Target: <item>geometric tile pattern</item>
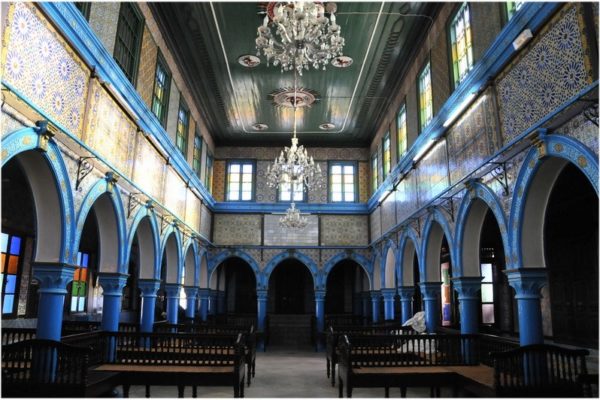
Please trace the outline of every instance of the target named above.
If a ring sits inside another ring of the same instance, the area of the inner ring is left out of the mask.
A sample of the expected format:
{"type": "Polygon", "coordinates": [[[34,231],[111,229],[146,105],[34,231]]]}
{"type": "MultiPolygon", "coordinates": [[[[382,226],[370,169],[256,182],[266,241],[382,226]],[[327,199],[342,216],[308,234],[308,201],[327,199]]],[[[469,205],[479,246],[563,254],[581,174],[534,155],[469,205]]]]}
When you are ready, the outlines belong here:
{"type": "MultiPolygon", "coordinates": [[[[153,93],[156,67],[156,63],[158,55],[158,48],[147,25],[145,25],[143,35],[140,52],[140,63],[136,88],[144,102],[151,109],[152,95],[153,93]]],[[[171,118],[175,118],[173,115],[171,118]]]]}
{"type": "Polygon", "coordinates": [[[185,205],[186,197],[186,185],[172,167],[168,167],[165,182],[165,192],[164,197],[166,206],[174,215],[178,216],[181,220],[185,220],[185,215],[186,209],[185,205]]]}
{"type": "Polygon", "coordinates": [[[395,205],[395,197],[394,193],[390,193],[384,201],[381,206],[381,215],[382,213],[381,222],[381,226],[382,234],[386,232],[390,229],[396,224],[395,205]]]}
{"type": "Polygon", "coordinates": [[[214,242],[219,245],[261,245],[261,232],[262,216],[254,214],[214,214],[214,242]]]}
{"type": "Polygon", "coordinates": [[[445,189],[448,187],[448,171],[446,147],[446,140],[442,139],[430,150],[428,154],[419,161],[417,168],[418,188],[419,204],[422,205],[434,198],[445,189]]]}
{"type": "Polygon", "coordinates": [[[358,201],[361,203],[366,203],[369,198],[369,163],[360,161],[358,164],[358,187],[359,197],[358,201]]]}
{"type": "Polygon", "coordinates": [[[382,233],[381,230],[381,222],[380,207],[378,207],[370,214],[369,218],[370,222],[370,235],[371,241],[372,241],[380,237],[382,233]]]}
{"type": "Polygon", "coordinates": [[[307,224],[304,228],[298,229],[289,229],[280,226],[279,221],[282,215],[264,214],[264,246],[291,245],[311,245],[315,246],[318,245],[318,215],[306,215],[307,224]]]}
{"type": "Polygon", "coordinates": [[[225,197],[225,192],[226,176],[225,172],[226,166],[226,161],[222,160],[215,160],[213,164],[213,171],[212,190],[211,194],[212,194],[216,202],[220,202],[224,201],[225,197]]]}
{"type": "Polygon", "coordinates": [[[598,127],[581,113],[573,118],[568,122],[556,130],[557,133],[572,137],[578,140],[585,145],[598,156],[599,142],[598,127]]]}
{"type": "Polygon", "coordinates": [[[320,216],[321,236],[321,246],[363,246],[368,245],[368,216],[364,215],[324,215],[320,216]]]}
{"type": "Polygon", "coordinates": [[[398,223],[409,217],[412,213],[416,211],[418,207],[416,185],[416,173],[412,170],[398,185],[396,191],[396,211],[398,223]]]}

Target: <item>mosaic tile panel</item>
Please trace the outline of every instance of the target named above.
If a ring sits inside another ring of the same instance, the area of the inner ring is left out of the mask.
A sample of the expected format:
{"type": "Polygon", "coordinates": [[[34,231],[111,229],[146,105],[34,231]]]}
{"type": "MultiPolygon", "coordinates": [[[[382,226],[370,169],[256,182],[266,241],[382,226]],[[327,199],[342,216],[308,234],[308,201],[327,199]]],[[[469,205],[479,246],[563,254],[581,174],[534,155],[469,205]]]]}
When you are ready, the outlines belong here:
{"type": "Polygon", "coordinates": [[[485,160],[489,156],[493,154],[500,148],[495,120],[495,110],[493,104],[492,93],[488,89],[451,129],[447,136],[449,162],[450,180],[452,184],[457,182],[471,172],[478,168],[485,160]]]}
{"type": "Polygon", "coordinates": [[[273,162],[271,161],[257,161],[256,166],[257,170],[256,187],[256,202],[263,203],[271,203],[276,202],[276,189],[267,186],[265,177],[268,166],[273,162]]]}
{"type": "Polygon", "coordinates": [[[446,145],[446,140],[442,139],[439,143],[436,144],[422,160],[418,163],[417,170],[417,179],[418,183],[417,187],[419,203],[421,207],[448,187],[448,175],[446,145]]]}
{"type": "Polygon", "coordinates": [[[319,268],[321,263],[319,259],[320,251],[317,249],[305,249],[301,250],[302,253],[310,258],[316,263],[319,268]]]}
{"type": "Polygon", "coordinates": [[[205,205],[201,206],[201,228],[200,233],[206,238],[210,240],[211,238],[212,215],[208,208],[205,205]]]}
{"type": "Polygon", "coordinates": [[[364,215],[349,216],[335,215],[321,215],[321,246],[355,246],[368,245],[368,216],[364,215]]]}
{"type": "Polygon", "coordinates": [[[15,118],[10,114],[6,113],[4,110],[0,113],[1,135],[2,137],[8,134],[21,129],[25,127],[23,123],[15,118]]]}
{"type": "Polygon", "coordinates": [[[295,229],[295,230],[284,228],[279,225],[279,220],[283,215],[268,215],[264,215],[264,245],[268,246],[285,245],[311,245],[318,246],[318,215],[306,215],[308,222],[307,226],[301,229],[295,229]]]}
{"type": "Polygon", "coordinates": [[[418,208],[418,203],[416,187],[416,173],[412,170],[398,185],[396,189],[396,210],[397,220],[399,223],[403,221],[415,212],[418,208]]]}
{"type": "Polygon", "coordinates": [[[396,224],[395,203],[395,195],[392,191],[388,196],[385,201],[381,205],[381,211],[382,217],[381,226],[382,234],[386,232],[390,229],[396,224]]]}
{"type": "Polygon", "coordinates": [[[359,202],[364,203],[368,202],[369,196],[369,166],[368,162],[358,162],[358,182],[359,202]]]}
{"type": "Polygon", "coordinates": [[[158,152],[147,139],[139,136],[137,143],[135,154],[136,154],[133,178],[134,182],[139,185],[142,190],[151,195],[158,201],[162,203],[163,195],[163,182],[165,174],[165,161],[158,152]]]}
{"type": "Polygon", "coordinates": [[[91,2],[89,25],[107,50],[109,54],[113,54],[117,30],[117,25],[120,9],[120,2],[91,2]]]}
{"type": "Polygon", "coordinates": [[[280,249],[264,249],[263,252],[262,257],[263,255],[263,261],[260,263],[261,267],[261,271],[267,265],[270,260],[284,250],[280,249]]]}
{"type": "Polygon", "coordinates": [[[382,233],[381,232],[381,226],[380,207],[377,207],[370,215],[370,237],[371,241],[372,241],[380,237],[382,233]]]}
{"type": "Polygon", "coordinates": [[[145,25],[142,39],[142,43],[140,51],[140,59],[137,83],[137,90],[146,105],[151,109],[152,96],[154,88],[154,84],[158,51],[158,47],[154,41],[147,25],[145,25]]]}
{"type": "Polygon", "coordinates": [[[577,139],[591,150],[598,156],[599,144],[598,128],[596,125],[581,114],[572,119],[567,123],[563,125],[556,130],[556,133],[562,134],[577,139]]]}
{"type": "Polygon", "coordinates": [[[165,200],[165,206],[175,215],[184,221],[186,210],[186,194],[187,190],[184,182],[172,167],[168,167],[167,170],[165,182],[165,192],[164,196],[165,200]]]}
{"type": "MultiPolygon", "coordinates": [[[[283,147],[233,147],[223,146],[215,149],[215,158],[225,159],[238,158],[264,160],[272,160],[278,156],[283,147]]],[[[353,160],[368,161],[369,157],[367,148],[307,148],[308,154],[312,156],[315,160],[353,160]]]]}
{"type": "Polygon", "coordinates": [[[90,71],[39,11],[32,3],[18,2],[10,5],[8,16],[8,24],[4,33],[2,52],[3,79],[14,87],[77,137],[81,136],[83,115],[90,71]],[[43,65],[39,61],[44,60],[43,65]]]}
{"type": "Polygon", "coordinates": [[[582,34],[583,23],[580,13],[581,5],[565,6],[534,40],[528,52],[514,61],[511,67],[497,79],[498,98],[503,137],[506,143],[533,125],[540,119],[572,97],[592,82],[592,71],[586,41],[582,34]]]}
{"type": "Polygon", "coordinates": [[[262,216],[257,214],[215,214],[214,227],[214,243],[218,245],[261,245],[261,234],[262,216]]]}
{"type": "Polygon", "coordinates": [[[321,264],[324,265],[329,260],[340,252],[340,249],[322,249],[320,252],[321,260],[321,264]]]}
{"type": "Polygon", "coordinates": [[[200,223],[201,203],[200,199],[194,195],[191,190],[187,190],[186,206],[185,221],[191,228],[198,232],[200,232],[201,227],[200,223]]]}
{"type": "Polygon", "coordinates": [[[226,172],[225,174],[226,166],[226,161],[222,160],[215,160],[213,163],[213,169],[212,194],[215,200],[220,202],[225,201],[225,194],[226,172]]]}
{"type": "Polygon", "coordinates": [[[137,127],[128,117],[95,78],[90,86],[91,95],[87,121],[83,141],[100,154],[125,176],[131,178],[134,150],[137,127]]]}
{"type": "Polygon", "coordinates": [[[328,167],[327,162],[317,162],[320,166],[321,170],[324,175],[325,180],[324,184],[322,188],[318,190],[312,190],[308,192],[308,203],[327,203],[328,199],[328,179],[327,175],[328,167]]]}

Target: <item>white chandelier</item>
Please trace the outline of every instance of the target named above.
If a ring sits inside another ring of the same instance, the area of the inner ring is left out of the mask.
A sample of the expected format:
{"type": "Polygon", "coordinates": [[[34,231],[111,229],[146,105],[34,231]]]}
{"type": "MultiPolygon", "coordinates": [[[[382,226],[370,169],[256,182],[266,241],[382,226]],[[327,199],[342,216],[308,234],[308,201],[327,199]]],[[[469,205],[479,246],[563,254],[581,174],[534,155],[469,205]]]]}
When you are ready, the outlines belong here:
{"type": "Polygon", "coordinates": [[[289,71],[295,68],[301,76],[303,68],[308,70],[311,65],[317,70],[321,67],[324,71],[328,63],[336,57],[342,55],[345,39],[340,36],[341,28],[336,22],[335,12],[337,8],[336,3],[328,2],[326,11],[321,2],[286,1],[288,2],[270,2],[267,7],[267,13],[262,24],[258,29],[258,36],[256,40],[257,56],[260,56],[261,49],[267,60],[267,67],[273,58],[273,66],[281,66],[281,71],[289,71]],[[271,20],[271,27],[276,27],[274,34],[269,26],[271,20]],[[325,15],[325,11],[330,14],[328,19],[325,15]]]}
{"type": "Polygon", "coordinates": [[[294,229],[302,229],[308,224],[308,220],[300,214],[300,210],[295,208],[295,203],[291,202],[291,208],[288,208],[286,214],[280,218],[279,222],[282,227],[294,229]]]}

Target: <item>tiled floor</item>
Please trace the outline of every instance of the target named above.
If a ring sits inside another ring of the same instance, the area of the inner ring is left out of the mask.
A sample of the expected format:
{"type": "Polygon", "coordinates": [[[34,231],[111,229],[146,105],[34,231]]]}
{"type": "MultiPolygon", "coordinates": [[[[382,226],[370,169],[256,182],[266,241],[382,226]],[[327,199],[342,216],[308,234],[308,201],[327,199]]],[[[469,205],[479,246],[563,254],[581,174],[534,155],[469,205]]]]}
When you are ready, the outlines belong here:
{"type": "MultiPolygon", "coordinates": [[[[251,398],[292,398],[296,397],[309,398],[338,398],[338,388],[332,386],[326,375],[326,361],[324,352],[318,353],[309,348],[298,349],[269,347],[267,352],[257,352],[256,367],[256,375],[250,386],[245,388],[245,396],[251,398]]],[[[229,387],[198,387],[198,397],[209,398],[225,398],[233,396],[233,389],[229,387]]],[[[384,388],[358,388],[353,390],[353,397],[359,398],[370,397],[384,397],[384,388]]],[[[151,387],[151,397],[172,398],[177,397],[177,387],[151,387]]],[[[408,389],[407,397],[429,397],[429,390],[424,388],[408,389]]],[[[130,390],[130,397],[145,397],[145,388],[141,386],[133,386],[130,390]]],[[[391,397],[400,397],[399,389],[393,389],[389,392],[391,397]]],[[[191,388],[186,388],[185,397],[191,397],[191,388]]],[[[442,396],[450,396],[443,391],[442,396]]]]}

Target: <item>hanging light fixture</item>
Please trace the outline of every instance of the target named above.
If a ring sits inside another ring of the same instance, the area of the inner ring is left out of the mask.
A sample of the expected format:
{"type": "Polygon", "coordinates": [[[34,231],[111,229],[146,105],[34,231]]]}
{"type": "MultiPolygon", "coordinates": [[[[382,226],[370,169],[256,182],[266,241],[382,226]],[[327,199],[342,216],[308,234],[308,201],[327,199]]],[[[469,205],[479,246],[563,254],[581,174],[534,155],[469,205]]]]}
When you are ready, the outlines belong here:
{"type": "Polygon", "coordinates": [[[326,10],[321,2],[286,1],[268,3],[266,14],[262,25],[258,27],[258,35],[256,39],[257,57],[262,51],[267,60],[267,67],[271,62],[275,66],[280,66],[282,72],[294,69],[301,75],[303,69],[308,70],[311,66],[316,69],[326,69],[326,65],[337,56],[341,56],[345,41],[341,34],[341,27],[336,24],[335,12],[337,11],[337,5],[332,2],[327,3],[326,10]],[[328,12],[329,18],[324,14],[328,12]]]}
{"type": "Polygon", "coordinates": [[[279,219],[280,226],[287,228],[296,229],[301,229],[305,227],[308,223],[307,218],[301,215],[299,209],[295,208],[295,203],[292,202],[290,208],[288,208],[286,214],[279,219]]]}

